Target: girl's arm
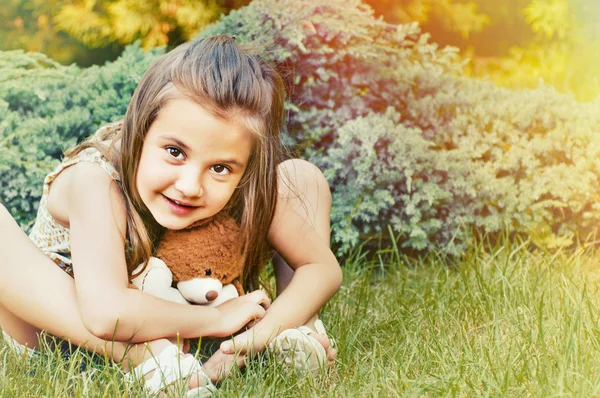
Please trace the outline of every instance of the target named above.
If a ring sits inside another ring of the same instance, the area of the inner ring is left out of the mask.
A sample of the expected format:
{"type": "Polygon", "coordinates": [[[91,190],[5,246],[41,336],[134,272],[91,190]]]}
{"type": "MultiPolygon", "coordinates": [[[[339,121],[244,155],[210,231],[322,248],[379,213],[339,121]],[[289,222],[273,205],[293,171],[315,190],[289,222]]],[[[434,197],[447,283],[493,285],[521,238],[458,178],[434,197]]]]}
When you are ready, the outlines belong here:
{"type": "Polygon", "coordinates": [[[122,194],[118,186],[103,169],[91,163],[80,163],[74,166],[65,187],[71,240],[72,258],[78,304],[83,322],[90,332],[101,338],[109,340],[141,342],[163,337],[172,337],[178,334],[184,338],[204,336],[226,336],[238,330],[251,320],[262,317],[264,310],[259,304],[268,305],[268,300],[262,292],[255,292],[246,299],[240,298],[225,306],[214,308],[177,304],[163,300],[137,290],[128,288],[125,254],[125,238],[126,210],[122,194]]]}
{"type": "Polygon", "coordinates": [[[269,232],[268,237],[272,246],[295,271],[290,283],[271,305],[263,319],[251,329],[235,338],[233,342],[236,352],[243,354],[246,350],[251,349],[258,351],[262,350],[270,340],[286,329],[300,326],[306,323],[312,316],[318,312],[340,287],[342,282],[342,272],[337,260],[326,243],[309,223],[285,200],[279,200],[269,232]]]}

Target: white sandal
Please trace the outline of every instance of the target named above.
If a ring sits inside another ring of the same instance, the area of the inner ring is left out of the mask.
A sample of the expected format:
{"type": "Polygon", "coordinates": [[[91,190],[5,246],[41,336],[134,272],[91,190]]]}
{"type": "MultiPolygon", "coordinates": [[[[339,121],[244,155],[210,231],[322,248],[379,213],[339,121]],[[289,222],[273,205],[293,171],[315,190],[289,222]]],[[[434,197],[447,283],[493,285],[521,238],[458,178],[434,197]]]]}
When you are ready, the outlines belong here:
{"type": "MultiPolygon", "coordinates": [[[[301,326],[297,328],[284,330],[274,340],[269,343],[268,348],[274,355],[277,362],[282,364],[286,370],[295,372],[299,375],[304,375],[308,373],[316,373],[326,366],[328,360],[326,352],[324,348],[318,340],[310,336],[315,331],[306,326],[301,326]]],[[[327,336],[324,326],[321,320],[316,320],[315,324],[316,333],[327,336]]]]}
{"type": "MultiPolygon", "coordinates": [[[[143,384],[146,391],[152,395],[157,395],[171,385],[179,381],[188,380],[193,374],[203,374],[201,366],[197,359],[192,356],[184,356],[177,346],[173,345],[165,347],[158,356],[154,356],[143,362],[128,373],[128,378],[132,381],[137,381],[143,384]],[[154,372],[151,378],[146,379],[146,376],[152,372],[154,372]]],[[[207,381],[205,385],[191,389],[186,393],[186,397],[209,397],[215,392],[215,388],[208,376],[204,374],[207,381]]]]}

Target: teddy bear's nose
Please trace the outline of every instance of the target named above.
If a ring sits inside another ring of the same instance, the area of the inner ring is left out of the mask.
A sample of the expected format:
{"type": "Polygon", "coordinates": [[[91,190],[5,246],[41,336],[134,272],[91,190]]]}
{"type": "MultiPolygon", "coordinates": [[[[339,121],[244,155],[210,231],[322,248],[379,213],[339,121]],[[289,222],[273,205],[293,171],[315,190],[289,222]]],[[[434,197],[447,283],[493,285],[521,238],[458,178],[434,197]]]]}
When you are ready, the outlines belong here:
{"type": "Polygon", "coordinates": [[[218,292],[217,292],[213,290],[207,292],[205,298],[206,296],[206,300],[210,302],[211,301],[215,300],[218,296],[218,292]]]}

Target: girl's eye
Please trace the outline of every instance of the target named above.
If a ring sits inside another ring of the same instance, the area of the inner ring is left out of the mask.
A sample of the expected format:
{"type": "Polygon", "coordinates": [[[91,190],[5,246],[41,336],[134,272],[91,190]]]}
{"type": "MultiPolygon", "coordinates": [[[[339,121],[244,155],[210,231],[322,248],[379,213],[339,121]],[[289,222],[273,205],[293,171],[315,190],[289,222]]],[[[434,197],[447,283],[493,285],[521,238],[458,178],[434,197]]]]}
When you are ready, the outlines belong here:
{"type": "Polygon", "coordinates": [[[214,165],[216,166],[212,166],[213,171],[218,174],[224,176],[224,175],[228,175],[230,171],[226,166],[222,165],[214,165]]]}
{"type": "Polygon", "coordinates": [[[183,159],[183,152],[179,149],[175,147],[168,147],[167,150],[170,156],[176,159],[181,160],[183,159]]]}

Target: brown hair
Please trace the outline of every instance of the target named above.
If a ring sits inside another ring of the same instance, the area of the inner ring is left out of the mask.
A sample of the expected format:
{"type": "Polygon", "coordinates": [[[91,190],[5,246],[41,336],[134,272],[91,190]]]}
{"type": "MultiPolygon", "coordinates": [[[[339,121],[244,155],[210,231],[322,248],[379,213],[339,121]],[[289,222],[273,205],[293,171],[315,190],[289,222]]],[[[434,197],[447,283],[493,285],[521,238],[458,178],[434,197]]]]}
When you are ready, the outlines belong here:
{"type": "Polygon", "coordinates": [[[89,140],[67,152],[66,156],[73,156],[88,147],[96,147],[111,160],[120,173],[127,210],[127,236],[130,246],[127,255],[127,264],[129,275],[141,262],[147,262],[162,235],[163,228],[157,224],[140,198],[135,182],[144,139],[150,126],[166,102],[175,95],[182,95],[194,101],[218,117],[231,118],[239,122],[253,135],[254,145],[245,173],[225,208],[240,224],[243,236],[242,243],[244,265],[242,279],[247,289],[258,288],[258,276],[262,267],[268,261],[271,250],[267,242],[267,235],[275,210],[277,199],[277,167],[283,158],[280,137],[284,116],[285,89],[282,79],[272,66],[262,59],[254,48],[238,45],[233,38],[225,36],[214,36],[182,45],[158,59],[144,75],[134,93],[125,115],[122,132],[115,137],[113,144],[120,139],[120,149],[116,155],[113,146],[107,150],[98,145],[98,141],[110,138],[107,133],[89,140]]]}

